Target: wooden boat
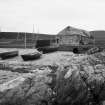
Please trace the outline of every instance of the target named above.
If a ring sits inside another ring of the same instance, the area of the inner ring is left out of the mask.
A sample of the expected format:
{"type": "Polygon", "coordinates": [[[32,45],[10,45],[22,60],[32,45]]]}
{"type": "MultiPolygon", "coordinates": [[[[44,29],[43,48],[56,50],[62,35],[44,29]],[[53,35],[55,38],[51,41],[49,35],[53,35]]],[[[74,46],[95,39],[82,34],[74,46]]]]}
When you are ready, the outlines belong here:
{"type": "MultiPolygon", "coordinates": [[[[39,59],[42,55],[42,53],[38,51],[36,52],[24,54],[21,55],[22,59],[25,61],[34,60],[39,59]]],[[[34,50],[36,47],[35,48],[36,44],[37,38],[35,40],[34,36],[33,37],[33,42],[35,42],[33,45],[34,50]]],[[[26,36],[26,32],[25,34],[25,40],[24,41],[25,45],[25,49],[27,47],[26,42],[27,41],[26,38],[27,40],[26,36]]],[[[34,24],[33,26],[33,35],[34,35],[34,24]]]]}
{"type": "Polygon", "coordinates": [[[22,57],[24,61],[35,60],[40,58],[42,54],[43,53],[37,52],[33,53],[30,53],[21,55],[21,57],[22,57]]]}
{"type": "Polygon", "coordinates": [[[18,51],[7,51],[9,52],[4,52],[0,53],[0,57],[2,60],[7,59],[18,56],[18,51]]]}
{"type": "Polygon", "coordinates": [[[38,48],[38,50],[43,52],[45,55],[45,53],[49,53],[54,52],[58,50],[58,47],[42,47],[38,48]]]}

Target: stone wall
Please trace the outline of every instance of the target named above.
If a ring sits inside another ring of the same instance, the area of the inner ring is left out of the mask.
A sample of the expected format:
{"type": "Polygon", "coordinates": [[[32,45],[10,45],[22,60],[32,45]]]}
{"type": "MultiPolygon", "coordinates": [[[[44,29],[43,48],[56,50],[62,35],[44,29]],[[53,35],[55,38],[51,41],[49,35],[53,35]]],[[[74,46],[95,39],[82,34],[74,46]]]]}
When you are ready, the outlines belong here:
{"type": "Polygon", "coordinates": [[[59,41],[60,45],[79,45],[80,39],[81,38],[77,35],[61,35],[63,36],[59,36],[59,40],[61,41],[59,41]]]}

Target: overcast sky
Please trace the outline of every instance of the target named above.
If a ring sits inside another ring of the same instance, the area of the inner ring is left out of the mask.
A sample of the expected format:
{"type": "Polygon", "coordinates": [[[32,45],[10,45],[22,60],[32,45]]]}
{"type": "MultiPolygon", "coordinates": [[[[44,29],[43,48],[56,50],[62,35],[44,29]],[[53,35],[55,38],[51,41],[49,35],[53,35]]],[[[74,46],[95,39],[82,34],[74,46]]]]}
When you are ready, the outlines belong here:
{"type": "Polygon", "coordinates": [[[105,30],[105,0],[0,0],[0,30],[3,31],[12,31],[29,32],[33,32],[33,23],[34,25],[34,32],[44,33],[55,34],[57,33],[64,28],[69,25],[74,27],[83,29],[88,30],[105,30]]]}

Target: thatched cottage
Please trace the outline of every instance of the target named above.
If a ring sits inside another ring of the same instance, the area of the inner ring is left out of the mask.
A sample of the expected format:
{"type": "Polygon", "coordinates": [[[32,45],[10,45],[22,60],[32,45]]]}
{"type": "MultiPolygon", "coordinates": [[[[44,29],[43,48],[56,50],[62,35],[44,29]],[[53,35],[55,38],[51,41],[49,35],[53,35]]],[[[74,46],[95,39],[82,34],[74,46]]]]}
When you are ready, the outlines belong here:
{"type": "Polygon", "coordinates": [[[72,47],[76,46],[87,45],[93,44],[93,40],[89,32],[84,30],[75,28],[70,26],[69,26],[65,28],[57,34],[57,36],[59,40],[59,46],[62,46],[60,48],[63,50],[64,47],[67,46],[74,46],[72,47]]]}
{"type": "Polygon", "coordinates": [[[60,44],[68,44],[77,45],[84,44],[88,44],[90,40],[90,33],[87,31],[75,28],[69,26],[63,29],[63,30],[58,33],[59,43],[60,44]]]}

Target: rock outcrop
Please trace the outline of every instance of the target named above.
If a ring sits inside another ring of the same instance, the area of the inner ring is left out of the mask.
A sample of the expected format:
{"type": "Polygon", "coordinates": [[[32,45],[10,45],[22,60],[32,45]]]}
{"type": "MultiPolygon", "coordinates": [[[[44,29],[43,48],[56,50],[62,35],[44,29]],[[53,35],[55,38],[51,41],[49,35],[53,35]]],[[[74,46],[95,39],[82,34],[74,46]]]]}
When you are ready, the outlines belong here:
{"type": "MultiPolygon", "coordinates": [[[[13,79],[4,82],[0,84],[0,105],[91,105],[102,105],[102,103],[105,99],[105,51],[97,53],[91,55],[81,54],[66,53],[62,52],[54,53],[53,58],[54,56],[54,60],[50,59],[49,61],[51,64],[46,64],[46,66],[44,61],[43,65],[41,61],[39,64],[41,64],[33,67],[35,67],[32,71],[32,69],[27,73],[21,72],[21,73],[17,70],[11,73],[17,73],[18,76],[13,79]],[[57,53],[59,56],[59,60],[55,60],[55,56],[57,56],[57,53]],[[53,63],[50,62],[50,60],[53,61],[53,63]]],[[[5,72],[9,72],[11,71],[7,71],[5,72]]]]}

